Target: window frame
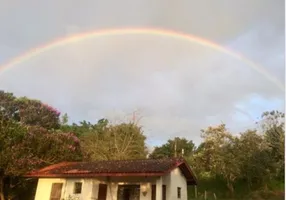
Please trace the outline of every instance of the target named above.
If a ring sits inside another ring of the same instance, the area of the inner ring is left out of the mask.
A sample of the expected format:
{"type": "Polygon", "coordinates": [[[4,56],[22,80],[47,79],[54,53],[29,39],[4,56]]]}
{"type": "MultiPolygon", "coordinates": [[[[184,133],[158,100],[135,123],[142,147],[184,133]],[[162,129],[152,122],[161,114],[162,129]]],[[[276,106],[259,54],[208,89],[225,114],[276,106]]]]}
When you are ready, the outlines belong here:
{"type": "Polygon", "coordinates": [[[177,187],[177,198],[180,199],[181,199],[181,187],[177,187]]]}
{"type": "Polygon", "coordinates": [[[73,194],[81,194],[82,192],[82,187],[83,183],[78,181],[79,182],[74,182],[73,194]],[[77,188],[78,185],[80,185],[80,188],[77,188]]]}
{"type": "Polygon", "coordinates": [[[62,193],[63,189],[63,183],[61,182],[56,182],[52,183],[51,187],[50,198],[48,199],[53,200],[60,200],[61,198],[62,193]]]}

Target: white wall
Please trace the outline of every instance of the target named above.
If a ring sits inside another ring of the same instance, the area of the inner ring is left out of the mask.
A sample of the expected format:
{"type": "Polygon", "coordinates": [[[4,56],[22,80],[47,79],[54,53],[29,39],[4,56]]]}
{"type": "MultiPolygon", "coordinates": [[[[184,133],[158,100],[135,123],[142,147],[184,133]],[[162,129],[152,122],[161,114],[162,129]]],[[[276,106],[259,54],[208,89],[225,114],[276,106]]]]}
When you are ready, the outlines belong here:
{"type": "Polygon", "coordinates": [[[36,193],[35,200],[49,200],[51,191],[52,183],[63,183],[62,192],[62,199],[67,200],[68,196],[77,197],[78,200],[97,200],[98,194],[98,186],[100,183],[107,184],[107,200],[117,200],[117,193],[118,185],[130,184],[139,185],[142,192],[143,187],[147,187],[147,193],[145,197],[140,191],[140,200],[151,200],[151,185],[156,183],[156,178],[145,177],[125,177],[127,178],[119,177],[114,177],[109,179],[104,178],[90,179],[66,179],[44,178],[39,179],[36,193]],[[74,182],[82,182],[82,190],[81,194],[73,194],[74,186],[74,182]]]}
{"type": "Polygon", "coordinates": [[[172,200],[187,200],[187,181],[185,177],[182,173],[180,169],[179,168],[175,168],[170,174],[171,178],[170,187],[171,190],[169,199],[172,200]],[[177,198],[177,187],[180,187],[181,189],[181,199],[177,198]]]}
{"type": "Polygon", "coordinates": [[[84,200],[89,199],[92,197],[92,193],[93,181],[92,179],[66,179],[66,183],[64,189],[63,187],[64,193],[64,194],[62,197],[62,198],[67,199],[69,195],[70,195],[77,198],[77,200],[84,200]],[[74,183],[76,182],[81,182],[82,184],[82,189],[81,194],[73,194],[74,190],[74,183]]]}
{"type": "Polygon", "coordinates": [[[36,191],[35,200],[49,200],[52,186],[53,183],[63,183],[62,192],[61,198],[66,200],[70,194],[73,197],[77,197],[78,200],[95,199],[97,199],[98,191],[98,185],[100,182],[104,182],[104,180],[98,179],[68,179],[48,178],[40,178],[38,181],[37,189],[36,191]],[[75,181],[76,182],[82,182],[82,190],[81,194],[73,194],[74,186],[75,181]]]}
{"type": "Polygon", "coordinates": [[[112,189],[113,187],[114,193],[115,195],[113,200],[116,200],[117,198],[117,193],[118,185],[123,185],[127,184],[140,185],[140,200],[151,200],[151,194],[152,184],[156,184],[156,177],[124,177],[126,178],[120,177],[114,177],[109,180],[114,183],[112,189]],[[142,191],[145,186],[147,190],[147,193],[145,197],[142,192],[142,191]]]}
{"type": "Polygon", "coordinates": [[[173,170],[172,169],[171,173],[167,174],[166,175],[162,177],[162,184],[165,185],[166,185],[166,199],[169,200],[187,200],[187,182],[185,176],[184,176],[179,168],[177,168],[173,170]],[[177,188],[180,187],[181,189],[181,198],[179,199],[177,195],[177,188]]]}
{"type": "MultiPolygon", "coordinates": [[[[39,179],[36,193],[35,200],[49,200],[51,191],[52,183],[63,183],[62,198],[66,200],[69,195],[71,195],[78,198],[78,200],[97,200],[98,194],[98,186],[100,183],[107,184],[107,200],[117,200],[117,193],[118,185],[131,184],[140,185],[140,200],[151,200],[151,188],[152,184],[156,184],[157,177],[125,177],[127,178],[119,177],[114,177],[109,179],[104,178],[90,179],[67,179],[41,178],[39,179]],[[82,182],[82,194],[73,194],[74,184],[76,182],[82,182]],[[147,193],[145,197],[142,193],[143,186],[147,188],[147,193]]],[[[162,177],[162,184],[166,185],[167,192],[166,196],[167,200],[187,200],[187,184],[186,179],[179,168],[176,168],[168,174],[162,177]],[[177,197],[177,187],[181,187],[181,198],[179,199],[177,197]]]]}
{"type": "MultiPolygon", "coordinates": [[[[42,178],[38,180],[37,190],[36,191],[35,200],[48,200],[50,199],[50,195],[52,186],[52,183],[63,183],[63,189],[65,186],[65,179],[48,179],[42,178]]],[[[63,197],[64,190],[62,190],[62,195],[63,197]]]]}

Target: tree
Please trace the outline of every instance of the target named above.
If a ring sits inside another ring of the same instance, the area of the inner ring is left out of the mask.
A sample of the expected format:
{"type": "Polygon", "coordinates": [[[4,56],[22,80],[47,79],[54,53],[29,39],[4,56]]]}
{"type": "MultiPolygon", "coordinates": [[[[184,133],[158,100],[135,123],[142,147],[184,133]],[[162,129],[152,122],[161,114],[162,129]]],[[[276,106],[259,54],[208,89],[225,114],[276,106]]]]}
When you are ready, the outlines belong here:
{"type": "Polygon", "coordinates": [[[193,153],[195,149],[195,144],[190,140],[185,139],[187,138],[182,138],[176,137],[172,140],[168,140],[167,143],[162,145],[163,146],[155,147],[154,151],[150,154],[150,158],[155,158],[153,159],[160,158],[167,158],[179,156],[182,156],[186,158],[189,158],[193,153]],[[183,155],[182,155],[182,151],[183,151],[183,155]]]}
{"type": "Polygon", "coordinates": [[[3,116],[4,115],[0,115],[0,200],[4,200],[4,179],[15,171],[13,167],[15,161],[16,162],[18,161],[13,159],[15,157],[16,149],[17,151],[16,146],[23,141],[26,132],[25,128],[20,125],[20,124],[16,122],[6,118],[7,115],[3,116]]]}
{"type": "Polygon", "coordinates": [[[59,130],[54,130],[59,128],[60,122],[59,118],[60,112],[55,109],[36,100],[32,100],[25,97],[17,98],[11,93],[5,93],[4,91],[0,91],[0,199],[4,200],[4,191],[6,196],[12,194],[11,191],[16,192],[15,188],[19,186],[20,180],[19,176],[31,170],[48,165],[63,161],[81,160],[82,158],[80,143],[79,139],[72,133],[68,132],[63,132],[59,130]]]}
{"type": "Polygon", "coordinates": [[[203,149],[205,150],[201,152],[200,157],[196,160],[205,160],[209,166],[206,166],[210,173],[214,175],[218,175],[224,178],[226,185],[230,192],[233,197],[234,190],[234,186],[235,181],[239,178],[240,172],[240,164],[236,154],[238,147],[237,142],[238,142],[237,138],[233,136],[230,132],[227,131],[225,124],[221,124],[215,127],[209,127],[201,131],[202,133],[202,137],[204,140],[204,144],[203,149]]]}
{"type": "Polygon", "coordinates": [[[19,121],[19,117],[18,112],[19,110],[17,106],[16,105],[16,101],[15,103],[16,97],[14,97],[12,93],[7,93],[1,90],[0,91],[0,115],[1,115],[6,118],[13,119],[19,121]]]}
{"type": "Polygon", "coordinates": [[[248,130],[240,134],[239,143],[238,155],[241,162],[241,169],[243,172],[240,177],[246,179],[249,189],[250,189],[252,185],[253,179],[258,178],[259,178],[259,174],[254,174],[253,171],[257,171],[257,163],[254,163],[254,155],[257,155],[258,152],[264,148],[260,146],[262,145],[263,140],[262,136],[257,134],[255,130],[248,130]]]}
{"type": "Polygon", "coordinates": [[[147,149],[145,143],[146,138],[143,134],[141,128],[132,123],[125,123],[117,125],[112,125],[106,126],[101,123],[105,121],[99,121],[98,127],[87,134],[82,136],[82,143],[83,149],[89,156],[89,160],[96,160],[129,159],[135,159],[146,158],[147,153],[147,149]]]}
{"type": "Polygon", "coordinates": [[[60,121],[59,117],[61,113],[52,107],[37,100],[32,100],[25,97],[16,98],[12,93],[8,93],[0,90],[0,114],[5,117],[11,119],[15,120],[27,125],[34,125],[43,127],[49,129],[58,129],[60,126],[60,121]]]}
{"type": "Polygon", "coordinates": [[[69,118],[66,112],[61,118],[61,125],[67,125],[68,123],[69,118]]]}
{"type": "Polygon", "coordinates": [[[247,130],[243,132],[238,136],[232,135],[226,128],[224,124],[219,125],[215,127],[209,127],[203,130],[202,133],[203,142],[199,145],[194,154],[193,158],[193,167],[200,180],[208,180],[212,183],[220,181],[220,177],[224,180],[228,189],[233,197],[234,193],[234,186],[240,186],[243,184],[248,186],[249,191],[262,187],[263,191],[267,190],[269,184],[274,180],[278,180],[282,181],[284,174],[284,145],[284,113],[276,111],[272,111],[263,113],[262,118],[259,124],[262,129],[256,130],[247,130]],[[260,134],[260,130],[262,130],[262,134],[260,134]]]}
{"type": "Polygon", "coordinates": [[[264,133],[264,136],[271,153],[271,157],[275,160],[272,161],[277,165],[275,175],[276,177],[280,177],[283,181],[285,175],[284,171],[285,165],[284,159],[285,153],[285,115],[283,112],[275,111],[271,111],[269,112],[265,112],[262,114],[262,118],[260,124],[264,133]]]}
{"type": "Polygon", "coordinates": [[[40,101],[36,100],[32,100],[25,97],[21,97],[23,98],[19,98],[16,100],[19,111],[19,113],[20,121],[25,124],[33,126],[40,126],[47,129],[56,129],[60,128],[60,112],[54,108],[46,104],[44,104],[40,101]]]}
{"type": "Polygon", "coordinates": [[[97,120],[99,121],[95,124],[93,124],[84,120],[84,121],[79,122],[79,124],[74,123],[70,125],[66,123],[67,124],[62,124],[60,129],[65,132],[71,132],[75,133],[78,137],[80,137],[89,133],[94,132],[100,132],[104,131],[104,128],[107,127],[107,126],[109,122],[108,120],[103,118],[104,119],[97,120]]]}
{"type": "Polygon", "coordinates": [[[71,133],[53,133],[41,127],[35,126],[26,126],[12,120],[0,117],[0,189],[1,200],[4,200],[4,193],[3,191],[5,180],[9,182],[9,186],[6,191],[10,192],[14,190],[13,184],[10,184],[14,177],[17,177],[37,168],[64,161],[70,161],[81,160],[81,150],[78,137],[71,133]]]}

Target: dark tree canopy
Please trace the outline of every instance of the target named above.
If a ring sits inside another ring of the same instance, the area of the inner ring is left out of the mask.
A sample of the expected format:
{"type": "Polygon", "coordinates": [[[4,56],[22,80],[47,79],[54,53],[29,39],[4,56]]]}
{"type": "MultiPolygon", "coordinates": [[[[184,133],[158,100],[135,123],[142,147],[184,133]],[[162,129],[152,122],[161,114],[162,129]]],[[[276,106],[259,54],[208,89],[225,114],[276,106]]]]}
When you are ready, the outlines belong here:
{"type": "Polygon", "coordinates": [[[63,132],[55,129],[60,128],[60,122],[59,118],[60,114],[57,110],[36,100],[31,100],[25,97],[21,98],[17,98],[11,93],[6,93],[0,90],[0,199],[4,200],[4,187],[6,190],[6,194],[10,196],[15,189],[11,183],[12,179],[17,186],[21,182],[18,177],[28,172],[28,171],[59,162],[67,161],[82,160],[82,155],[80,141],[77,136],[70,132],[63,132]]]}
{"type": "Polygon", "coordinates": [[[18,121],[24,124],[34,126],[34,125],[43,127],[49,129],[56,129],[60,128],[60,112],[52,107],[37,100],[32,100],[25,97],[16,98],[12,93],[5,93],[4,91],[0,91],[0,114],[5,117],[18,121]]]}
{"type": "Polygon", "coordinates": [[[168,140],[167,143],[159,147],[155,147],[154,151],[150,154],[150,158],[168,158],[177,156],[181,156],[188,157],[192,155],[195,149],[195,145],[190,139],[190,141],[185,138],[182,138],[176,137],[172,140],[168,140]],[[183,152],[183,156],[182,154],[183,152]]]}

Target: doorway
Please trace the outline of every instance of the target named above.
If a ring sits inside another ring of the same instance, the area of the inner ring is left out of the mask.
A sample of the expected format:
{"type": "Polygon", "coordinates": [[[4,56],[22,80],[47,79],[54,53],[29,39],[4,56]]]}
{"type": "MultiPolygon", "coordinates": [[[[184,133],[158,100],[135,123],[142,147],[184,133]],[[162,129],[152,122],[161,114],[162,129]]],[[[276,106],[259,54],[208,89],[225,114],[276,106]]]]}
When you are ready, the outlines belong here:
{"type": "Polygon", "coordinates": [[[98,196],[98,200],[106,200],[107,194],[107,185],[105,184],[99,184],[98,196]]]}
{"type": "Polygon", "coordinates": [[[139,200],[140,198],[140,185],[119,185],[118,188],[117,199],[120,200],[139,200]]]}
{"type": "Polygon", "coordinates": [[[54,183],[53,182],[50,196],[50,200],[59,200],[61,199],[61,195],[62,191],[63,183],[54,183]]]}

